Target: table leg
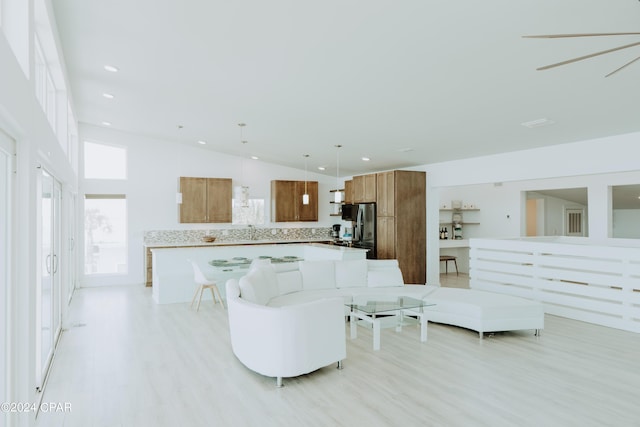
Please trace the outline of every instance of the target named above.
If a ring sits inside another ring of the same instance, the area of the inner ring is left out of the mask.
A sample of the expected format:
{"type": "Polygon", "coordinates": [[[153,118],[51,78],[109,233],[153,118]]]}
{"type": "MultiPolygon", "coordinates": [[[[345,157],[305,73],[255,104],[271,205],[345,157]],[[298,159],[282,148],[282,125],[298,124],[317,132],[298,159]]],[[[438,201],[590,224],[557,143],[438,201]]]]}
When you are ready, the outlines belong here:
{"type": "Polygon", "coordinates": [[[396,314],[396,319],[397,321],[395,330],[397,331],[395,332],[401,332],[402,330],[402,324],[404,320],[404,317],[403,310],[399,310],[396,314]]]}
{"type": "Polygon", "coordinates": [[[418,320],[420,324],[420,338],[421,342],[426,342],[427,340],[427,333],[428,321],[425,313],[423,307],[420,307],[419,312],[415,314],[417,315],[418,320]]]}
{"type": "Polygon", "coordinates": [[[353,310],[350,313],[350,331],[351,339],[353,339],[357,338],[357,318],[353,310]]]}
{"type": "Polygon", "coordinates": [[[428,322],[427,320],[424,312],[421,312],[419,316],[420,324],[421,338],[421,342],[426,342],[427,340],[427,332],[428,322]]]}
{"type": "Polygon", "coordinates": [[[374,314],[373,317],[373,351],[380,350],[380,331],[381,327],[380,323],[380,319],[377,319],[374,314]]]}

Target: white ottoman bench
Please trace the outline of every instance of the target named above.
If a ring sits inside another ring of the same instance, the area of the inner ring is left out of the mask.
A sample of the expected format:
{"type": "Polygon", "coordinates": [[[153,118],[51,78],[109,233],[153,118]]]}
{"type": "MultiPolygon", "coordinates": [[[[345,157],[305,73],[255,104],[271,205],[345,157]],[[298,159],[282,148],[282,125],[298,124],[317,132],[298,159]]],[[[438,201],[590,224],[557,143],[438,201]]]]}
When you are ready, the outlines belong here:
{"type": "Polygon", "coordinates": [[[437,304],[424,310],[428,321],[453,325],[477,331],[482,339],[484,332],[522,330],[533,329],[538,336],[540,330],[544,328],[544,308],[541,303],[523,298],[495,293],[470,289],[452,288],[444,288],[440,287],[428,295],[423,300],[437,304]]]}

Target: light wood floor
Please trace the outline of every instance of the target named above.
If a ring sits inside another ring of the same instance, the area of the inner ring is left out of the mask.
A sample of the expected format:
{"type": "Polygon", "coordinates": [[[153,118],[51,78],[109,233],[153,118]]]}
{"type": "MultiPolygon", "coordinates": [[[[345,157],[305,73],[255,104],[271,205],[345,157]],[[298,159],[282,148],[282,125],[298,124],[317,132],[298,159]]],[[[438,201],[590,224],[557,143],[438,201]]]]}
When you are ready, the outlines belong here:
{"type": "MultiPolygon", "coordinates": [[[[69,329],[63,334],[44,398],[45,402],[70,402],[71,413],[40,413],[38,426],[347,426],[640,426],[640,357],[640,335],[547,315],[545,331],[537,338],[531,331],[489,334],[480,342],[477,333],[456,327],[430,324],[428,342],[420,343],[418,328],[405,328],[400,334],[389,328],[382,331],[380,352],[372,351],[371,331],[360,328],[357,339],[347,343],[348,356],[341,371],[331,366],[298,378],[285,379],[285,388],[275,388],[275,379],[263,377],[246,369],[234,356],[230,347],[225,310],[206,300],[197,314],[188,304],[154,305],[149,287],[115,287],[78,290],[72,303],[69,329]]],[[[453,285],[464,286],[464,278],[458,278],[453,285]]]]}

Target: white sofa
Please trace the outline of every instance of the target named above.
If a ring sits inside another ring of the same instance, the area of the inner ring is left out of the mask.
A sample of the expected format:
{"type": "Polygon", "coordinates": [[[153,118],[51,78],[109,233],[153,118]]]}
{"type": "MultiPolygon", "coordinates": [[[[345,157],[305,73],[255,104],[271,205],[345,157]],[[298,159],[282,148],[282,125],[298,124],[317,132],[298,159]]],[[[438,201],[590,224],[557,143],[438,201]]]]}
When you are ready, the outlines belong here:
{"type": "Polygon", "coordinates": [[[468,289],[444,288],[426,285],[405,285],[396,260],[364,260],[308,261],[271,265],[268,260],[253,265],[247,274],[239,279],[230,279],[226,284],[227,302],[232,346],[234,353],[245,366],[263,375],[276,377],[278,385],[282,385],[282,378],[301,375],[342,360],[346,357],[344,317],[349,313],[348,303],[359,296],[372,295],[406,296],[424,300],[435,304],[424,311],[427,321],[454,325],[478,331],[482,340],[484,332],[533,329],[537,332],[544,327],[544,308],[541,303],[517,297],[468,289]]]}
{"type": "Polygon", "coordinates": [[[302,261],[298,263],[270,264],[268,260],[254,264],[246,275],[239,279],[231,279],[226,282],[226,290],[231,342],[234,354],[246,367],[265,376],[276,377],[278,386],[282,386],[282,378],[297,376],[308,373],[335,362],[341,367],[341,362],[346,356],[345,329],[344,319],[349,310],[345,305],[354,297],[365,294],[386,294],[422,298],[437,287],[420,285],[404,285],[401,273],[396,260],[363,260],[337,261],[302,261]]]}
{"type": "MultiPolygon", "coordinates": [[[[335,362],[342,368],[342,361],[346,356],[346,348],[343,309],[343,301],[339,298],[325,298],[285,307],[271,307],[255,303],[241,297],[240,287],[237,279],[229,279],[226,284],[229,324],[232,349],[237,358],[248,368],[260,374],[276,378],[278,387],[282,386],[282,377],[293,377],[311,372],[335,362]]],[[[244,276],[254,280],[260,272],[253,271],[244,276]]]]}
{"type": "MultiPolygon", "coordinates": [[[[279,307],[313,301],[319,298],[342,297],[346,304],[359,295],[388,295],[412,297],[422,299],[438,287],[433,286],[417,285],[405,285],[397,260],[362,260],[332,260],[302,261],[297,263],[271,264],[267,261],[262,264],[253,265],[252,269],[263,268],[266,282],[257,286],[252,280],[240,281],[242,297],[256,303],[273,307],[279,307]]],[[[345,315],[349,312],[345,306],[345,315]]]]}

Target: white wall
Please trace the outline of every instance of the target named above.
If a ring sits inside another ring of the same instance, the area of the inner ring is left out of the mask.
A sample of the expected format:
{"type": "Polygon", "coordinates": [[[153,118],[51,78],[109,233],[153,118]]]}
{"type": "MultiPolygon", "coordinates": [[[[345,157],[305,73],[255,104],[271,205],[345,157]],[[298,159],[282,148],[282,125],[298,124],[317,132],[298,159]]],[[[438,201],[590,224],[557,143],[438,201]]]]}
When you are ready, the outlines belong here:
{"type": "MultiPolygon", "coordinates": [[[[16,142],[15,198],[13,202],[11,231],[13,236],[11,249],[13,274],[9,296],[9,347],[0,351],[7,351],[10,378],[8,378],[9,401],[20,402],[36,402],[38,396],[35,391],[35,328],[37,316],[36,311],[36,294],[39,277],[37,228],[38,220],[38,205],[36,187],[39,174],[38,166],[43,166],[63,184],[63,197],[67,197],[76,190],[76,175],[35,96],[35,87],[32,76],[33,67],[24,67],[24,60],[31,61],[30,49],[26,50],[26,57],[21,54],[21,63],[18,62],[4,34],[0,32],[0,128],[16,142]],[[30,70],[32,75],[24,74],[30,70]]],[[[20,425],[33,425],[35,414],[31,413],[10,414],[14,421],[19,420],[20,425]]],[[[29,34],[22,34],[20,42],[30,44],[29,34]]],[[[62,253],[68,253],[68,241],[63,239],[62,253]]],[[[67,294],[63,291],[63,301],[67,301],[67,294]]],[[[63,316],[68,305],[63,304],[63,316]]],[[[63,210],[63,218],[69,213],[63,210]]]]}
{"type": "Polygon", "coordinates": [[[143,234],[147,230],[172,230],[232,228],[231,224],[179,224],[176,198],[179,176],[232,178],[236,185],[244,174],[242,183],[250,187],[250,198],[265,198],[265,214],[267,223],[258,227],[279,228],[304,227],[329,227],[340,220],[330,215],[330,189],[335,188],[335,178],[310,172],[306,175],[308,181],[319,181],[318,222],[282,223],[270,223],[270,181],[275,179],[305,180],[304,169],[294,169],[218,153],[198,146],[189,147],[184,145],[88,125],[81,125],[79,130],[81,140],[111,144],[126,147],[128,155],[128,177],[126,181],[81,180],[79,204],[82,205],[84,194],[116,193],[126,195],[128,202],[128,235],[129,241],[128,274],[117,276],[84,276],[81,281],[82,285],[123,284],[140,284],[144,282],[143,234]]]}
{"type": "Polygon", "coordinates": [[[439,251],[438,236],[439,208],[441,201],[460,199],[476,203],[481,210],[480,226],[465,227],[465,237],[517,237],[525,235],[525,203],[524,192],[545,189],[552,189],[586,187],[588,191],[588,235],[595,240],[612,236],[611,185],[640,184],[640,168],[634,156],[623,156],[619,154],[635,152],[640,141],[640,132],[543,148],[427,165],[423,168],[427,173],[427,283],[438,283],[439,261],[437,255],[439,251]],[[575,153],[580,153],[580,161],[569,162],[565,159],[574,158],[575,153]]]}

